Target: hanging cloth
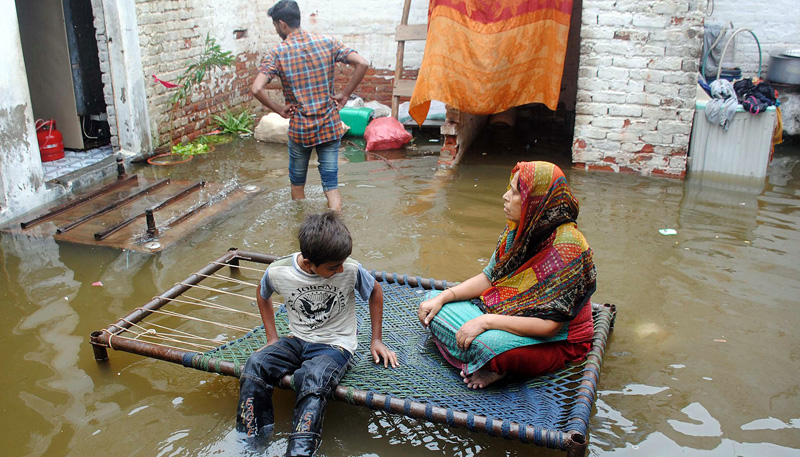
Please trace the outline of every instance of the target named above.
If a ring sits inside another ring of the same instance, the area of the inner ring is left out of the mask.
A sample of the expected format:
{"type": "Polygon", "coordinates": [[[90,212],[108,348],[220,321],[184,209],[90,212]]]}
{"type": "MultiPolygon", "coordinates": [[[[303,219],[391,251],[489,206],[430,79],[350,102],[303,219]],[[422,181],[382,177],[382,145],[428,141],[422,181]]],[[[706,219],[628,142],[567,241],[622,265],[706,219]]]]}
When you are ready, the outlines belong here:
{"type": "Polygon", "coordinates": [[[530,103],[542,103],[552,110],[556,109],[560,92],[573,0],[514,0],[499,2],[491,0],[431,0],[429,7],[428,31],[425,50],[409,109],[410,116],[420,125],[425,120],[431,100],[439,100],[461,111],[486,115],[501,112],[513,107],[530,103]]]}

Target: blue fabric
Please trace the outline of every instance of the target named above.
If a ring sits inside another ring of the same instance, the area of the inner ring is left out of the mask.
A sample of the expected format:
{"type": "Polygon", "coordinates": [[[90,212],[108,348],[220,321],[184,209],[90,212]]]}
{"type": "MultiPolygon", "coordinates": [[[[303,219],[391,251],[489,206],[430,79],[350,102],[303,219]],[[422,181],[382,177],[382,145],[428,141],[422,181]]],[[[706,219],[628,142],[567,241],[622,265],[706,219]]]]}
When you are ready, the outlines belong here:
{"type": "MultiPolygon", "coordinates": [[[[550,338],[542,338],[524,337],[500,330],[489,330],[482,333],[475,338],[466,351],[462,350],[457,347],[455,336],[459,328],[468,321],[484,314],[481,309],[470,301],[458,301],[445,304],[431,322],[430,329],[440,348],[446,350],[450,357],[456,359],[464,364],[462,368],[466,374],[471,374],[479,369],[496,356],[511,349],[537,344],[566,340],[568,335],[568,325],[563,325],[558,334],[550,338]]],[[[431,299],[443,291],[428,291],[423,300],[431,299]]]]}
{"type": "Polygon", "coordinates": [[[278,341],[252,354],[248,359],[240,377],[240,393],[236,421],[237,430],[252,437],[264,433],[269,433],[274,422],[274,413],[272,401],[272,392],[274,388],[286,374],[293,374],[293,381],[297,394],[293,426],[296,431],[305,431],[319,433],[326,403],[326,397],[341,380],[346,371],[351,355],[346,349],[325,344],[311,343],[295,337],[281,337],[278,341]],[[298,427],[304,424],[310,424],[310,430],[300,430],[298,427]]]}
{"type": "Polygon", "coordinates": [[[303,146],[289,139],[288,152],[289,150],[289,173],[291,184],[296,186],[305,185],[306,181],[309,160],[313,149],[316,149],[319,164],[318,168],[323,188],[325,192],[338,188],[338,155],[341,139],[332,141],[309,147],[303,146]]]}
{"type": "MultiPolygon", "coordinates": [[[[496,264],[495,252],[493,252],[487,265],[483,270],[483,272],[491,281],[492,275],[492,271],[496,264]]],[[[507,252],[511,249],[516,235],[516,229],[511,229],[507,237],[506,247],[505,248],[507,252]]]]}
{"type": "Polygon", "coordinates": [[[355,289],[359,294],[363,301],[368,301],[369,299],[375,284],[375,278],[366,270],[359,264],[358,268],[357,279],[355,289]]]}

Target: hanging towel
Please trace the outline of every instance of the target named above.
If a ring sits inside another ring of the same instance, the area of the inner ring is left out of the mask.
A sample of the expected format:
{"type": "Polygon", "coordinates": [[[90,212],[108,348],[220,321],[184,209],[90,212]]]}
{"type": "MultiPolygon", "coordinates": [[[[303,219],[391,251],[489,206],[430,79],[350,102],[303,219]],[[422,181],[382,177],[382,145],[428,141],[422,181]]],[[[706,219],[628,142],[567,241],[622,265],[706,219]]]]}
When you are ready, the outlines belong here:
{"type": "Polygon", "coordinates": [[[722,126],[724,131],[727,131],[734,117],[738,105],[738,101],[736,95],[733,85],[730,81],[723,79],[714,80],[710,85],[712,98],[707,104],[705,110],[705,114],[708,121],[713,124],[722,126]]]}
{"type": "Polygon", "coordinates": [[[409,115],[420,125],[425,119],[431,100],[439,100],[464,112],[486,115],[501,112],[513,107],[529,103],[542,103],[552,110],[556,109],[559,97],[573,2],[572,0],[513,0],[501,2],[490,0],[431,0],[429,6],[428,32],[424,54],[410,105],[409,115]]]}

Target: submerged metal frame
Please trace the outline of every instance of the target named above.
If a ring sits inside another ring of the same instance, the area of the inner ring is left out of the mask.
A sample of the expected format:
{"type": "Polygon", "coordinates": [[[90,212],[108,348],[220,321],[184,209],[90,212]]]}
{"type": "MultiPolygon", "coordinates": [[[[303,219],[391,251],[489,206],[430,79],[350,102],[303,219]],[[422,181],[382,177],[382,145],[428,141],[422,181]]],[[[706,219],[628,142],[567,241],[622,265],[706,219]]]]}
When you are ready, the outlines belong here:
{"type": "MultiPolygon", "coordinates": [[[[98,362],[108,360],[108,348],[133,353],[182,365],[191,368],[196,368],[188,362],[197,352],[186,351],[120,336],[125,331],[209,276],[227,266],[234,272],[238,271],[239,261],[244,260],[270,265],[278,256],[239,250],[231,247],[228,252],[144,305],[103,330],[92,332],[90,339],[95,358],[98,362]]],[[[542,437],[537,437],[533,427],[522,427],[514,421],[506,428],[503,421],[475,415],[468,419],[467,413],[404,399],[396,398],[389,394],[378,394],[355,388],[338,385],[331,395],[337,400],[440,424],[484,432],[492,436],[499,436],[528,443],[542,442],[542,437]]],[[[590,411],[594,403],[597,385],[605,347],[606,338],[594,339],[592,348],[587,356],[577,394],[586,399],[582,405],[590,411]]],[[[546,447],[566,451],[568,457],[585,456],[588,442],[586,435],[575,431],[544,430],[544,442],[546,447]]],[[[371,271],[376,279],[414,287],[443,290],[449,284],[444,281],[371,271]]],[[[212,358],[207,361],[205,371],[214,372],[233,377],[239,377],[239,369],[233,362],[212,358]]],[[[595,334],[601,333],[610,334],[616,310],[614,305],[596,305],[609,310],[594,322],[595,334]]],[[[281,380],[280,387],[291,389],[291,378],[288,374],[281,380]]],[[[588,423],[582,428],[588,431],[588,423]]]]}

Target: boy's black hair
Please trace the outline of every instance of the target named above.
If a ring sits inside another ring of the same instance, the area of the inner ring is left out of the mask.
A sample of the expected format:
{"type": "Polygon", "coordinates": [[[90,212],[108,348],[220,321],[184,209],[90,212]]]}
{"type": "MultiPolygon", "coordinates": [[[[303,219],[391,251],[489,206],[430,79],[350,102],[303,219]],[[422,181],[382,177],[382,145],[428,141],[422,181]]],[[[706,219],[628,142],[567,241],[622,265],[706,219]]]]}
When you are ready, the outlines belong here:
{"type": "Polygon", "coordinates": [[[308,215],[300,227],[298,237],[302,256],[316,266],[331,262],[337,262],[346,260],[352,252],[352,239],[349,231],[337,211],[328,211],[322,214],[308,215]]]}
{"type": "Polygon", "coordinates": [[[268,10],[268,15],[272,18],[274,22],[283,21],[291,28],[300,28],[300,12],[298,4],[293,0],[281,0],[268,10]]]}

